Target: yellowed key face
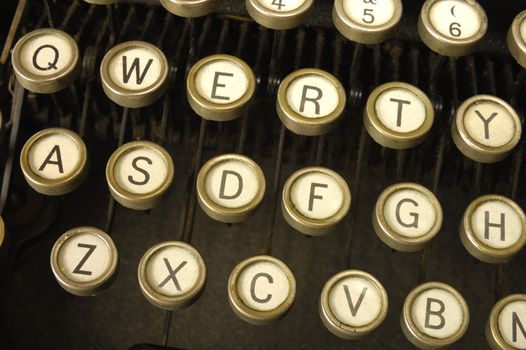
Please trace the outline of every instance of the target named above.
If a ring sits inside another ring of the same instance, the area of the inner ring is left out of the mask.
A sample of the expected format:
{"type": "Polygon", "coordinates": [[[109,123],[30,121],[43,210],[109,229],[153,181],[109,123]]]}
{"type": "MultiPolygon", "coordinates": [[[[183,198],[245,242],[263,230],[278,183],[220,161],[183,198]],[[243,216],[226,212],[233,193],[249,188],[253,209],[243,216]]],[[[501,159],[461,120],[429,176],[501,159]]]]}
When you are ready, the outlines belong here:
{"type": "Polygon", "coordinates": [[[30,91],[38,93],[53,93],[61,90],[70,85],[77,77],[80,71],[80,57],[78,48],[74,39],[67,33],[57,29],[46,28],[33,31],[23,36],[16,44],[13,50],[12,57],[12,62],[14,71],[17,78],[23,87],[30,91]]]}
{"type": "Polygon", "coordinates": [[[401,324],[402,330],[408,340],[420,349],[434,349],[444,347],[452,344],[459,340],[467,330],[469,322],[469,312],[467,304],[463,297],[453,288],[447,284],[436,282],[429,282],[419,286],[412,290],[405,300],[401,320],[401,324]]]}
{"type": "Polygon", "coordinates": [[[70,230],[63,234],[57,241],[53,247],[51,254],[51,267],[54,275],[61,287],[73,294],[81,296],[90,296],[96,294],[109,286],[115,277],[118,264],[118,255],[116,247],[110,237],[102,231],[93,227],[78,227],[70,230]]]}
{"type": "Polygon", "coordinates": [[[40,193],[53,196],[66,194],[77,188],[84,180],[87,174],[87,151],[84,143],[80,137],[75,133],[67,129],[59,128],[49,128],[41,131],[34,135],[25,143],[20,156],[20,164],[25,177],[29,185],[36,191],[40,193]]]}
{"type": "Polygon", "coordinates": [[[228,284],[228,291],[230,304],[236,314],[241,318],[247,322],[255,324],[267,324],[284,316],[293,304],[296,292],[296,284],[294,276],[288,267],[282,262],[274,257],[261,255],[253,257],[245,260],[238,264],[231,273],[228,284]]]}
{"type": "Polygon", "coordinates": [[[526,11],[523,11],[517,15],[511,25],[508,31],[507,38],[507,45],[509,50],[511,54],[520,65],[524,68],[526,67],[526,11]]]}
{"type": "Polygon", "coordinates": [[[170,242],[159,243],[148,250],[140,261],[138,271],[138,278],[141,291],[147,300],[154,305],[162,309],[173,310],[188,306],[200,296],[206,281],[206,266],[201,256],[197,250],[188,244],[176,241],[168,241],[170,242]]]}
{"type": "Polygon", "coordinates": [[[356,339],[365,335],[375,330],[384,320],[387,314],[388,306],[388,300],[386,291],[380,282],[371,275],[365,272],[356,270],[348,270],[337,274],[330,279],[325,285],[321,294],[319,311],[322,321],[329,331],[338,336],[345,339],[356,339]]]}
{"type": "Polygon", "coordinates": [[[512,294],[498,301],[491,311],[486,326],[486,339],[493,350],[509,349],[526,349],[526,294],[512,294]]]}
{"type": "Polygon", "coordinates": [[[313,4],[313,0],[246,0],[245,3],[247,11],[252,18],[260,25],[267,28],[277,30],[285,30],[297,27],[303,23],[308,19],[313,4]]]}

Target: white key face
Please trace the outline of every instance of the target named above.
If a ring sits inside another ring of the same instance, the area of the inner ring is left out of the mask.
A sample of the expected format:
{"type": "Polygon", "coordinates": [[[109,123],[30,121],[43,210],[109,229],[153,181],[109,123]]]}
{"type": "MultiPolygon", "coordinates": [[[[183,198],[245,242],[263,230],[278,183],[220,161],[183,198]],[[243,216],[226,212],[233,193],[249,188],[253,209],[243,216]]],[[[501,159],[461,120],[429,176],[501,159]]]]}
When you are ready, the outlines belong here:
{"type": "Polygon", "coordinates": [[[205,182],[207,196],[217,204],[229,208],[238,208],[247,205],[255,199],[260,190],[257,175],[253,168],[241,161],[235,160],[228,160],[217,164],[208,171],[205,182]]]}
{"type": "Polygon", "coordinates": [[[306,1],[304,0],[256,0],[266,8],[273,11],[283,12],[287,12],[295,10],[302,6],[306,1]]]}
{"type": "Polygon", "coordinates": [[[74,173],[78,169],[81,158],[81,150],[76,141],[67,135],[58,133],[54,133],[41,137],[32,144],[28,154],[28,162],[32,171],[43,178],[51,180],[55,180],[68,177],[74,173]]]}
{"type": "Polygon", "coordinates": [[[501,105],[491,101],[482,101],[472,105],[466,110],[463,121],[466,131],[471,138],[480,144],[490,147],[498,147],[506,145],[512,140],[517,132],[514,119],[507,109],[501,105]]]}
{"type": "Polygon", "coordinates": [[[384,126],[393,131],[403,133],[408,133],[416,130],[420,128],[424,122],[426,117],[426,111],[424,102],[415,94],[408,90],[400,88],[394,88],[381,93],[376,100],[375,105],[376,112],[379,119],[384,126]]]}
{"type": "Polygon", "coordinates": [[[441,339],[447,338],[455,334],[461,329],[464,317],[461,305],[454,295],[443,289],[434,288],[425,291],[416,297],[412,305],[411,315],[415,324],[421,332],[429,336],[441,339]]]}
{"type": "Polygon", "coordinates": [[[226,59],[224,60],[216,60],[209,63],[200,68],[195,77],[195,85],[199,94],[207,100],[214,103],[222,104],[226,104],[234,102],[238,100],[246,94],[249,86],[249,79],[245,71],[236,63],[226,59]]]}
{"type": "Polygon", "coordinates": [[[75,282],[84,283],[94,281],[104,275],[111,267],[111,262],[113,254],[110,249],[107,243],[97,235],[88,232],[75,235],[66,240],[62,245],[58,253],[58,261],[59,267],[64,276],[70,280],[75,282]]]}
{"type": "Polygon", "coordinates": [[[344,0],[342,5],[347,16],[355,22],[363,25],[369,27],[379,26],[388,23],[395,16],[395,4],[393,0],[344,0]]]}
{"type": "Polygon", "coordinates": [[[476,236],[480,241],[493,248],[499,249],[503,249],[511,247],[519,241],[524,231],[522,224],[521,218],[514,208],[501,201],[496,200],[492,200],[483,203],[475,209],[471,217],[471,223],[472,229],[476,236]]]}
{"type": "Polygon", "coordinates": [[[432,5],[429,11],[429,19],[434,28],[441,34],[446,37],[452,39],[467,39],[473,37],[478,33],[482,26],[483,19],[482,19],[474,6],[470,5],[467,1],[461,0],[441,0],[432,5]]]}
{"type": "Polygon", "coordinates": [[[191,252],[179,246],[166,246],[153,253],[147,262],[146,271],[146,279],[151,288],[158,293],[167,296],[179,296],[193,290],[198,282],[201,271],[199,262],[191,252]]]}
{"type": "Polygon", "coordinates": [[[503,308],[498,317],[498,325],[500,333],[506,342],[515,349],[526,349],[526,337],[520,327],[526,328],[526,302],[522,301],[514,301],[509,303],[503,308]]]}
{"type": "Polygon", "coordinates": [[[132,91],[138,91],[147,89],[156,84],[162,77],[163,63],[155,52],[145,47],[131,46],[128,48],[124,49],[112,57],[108,68],[110,78],[118,87],[132,91]]]}
{"type": "Polygon", "coordinates": [[[136,147],[121,155],[117,160],[113,171],[116,182],[120,187],[129,192],[136,194],[146,194],[154,191],[161,187],[166,182],[168,174],[168,167],[162,155],[154,149],[147,147],[136,147]]]}
{"type": "Polygon", "coordinates": [[[388,225],[400,235],[410,238],[415,238],[420,237],[428,233],[434,227],[437,217],[437,213],[433,204],[426,195],[413,189],[403,189],[395,192],[390,195],[385,202],[384,209],[384,215],[388,225]]]}
{"type": "Polygon", "coordinates": [[[321,220],[329,218],[338,213],[343,204],[344,198],[343,190],[335,179],[325,173],[317,172],[310,172],[299,177],[293,184],[290,191],[291,201],[295,209],[301,214],[307,218],[321,220]]]}
{"type": "Polygon", "coordinates": [[[352,327],[362,327],[370,324],[378,318],[382,309],[382,295],[375,286],[369,281],[363,278],[353,277],[349,277],[343,279],[333,286],[329,294],[329,307],[335,317],[341,322],[352,327]]]}
{"type": "Polygon", "coordinates": [[[277,265],[268,261],[257,261],[247,266],[240,274],[237,281],[237,291],[240,298],[245,305],[253,310],[265,312],[273,310],[279,307],[288,297],[290,290],[290,283],[284,271],[277,265]]]}
{"type": "Polygon", "coordinates": [[[21,49],[19,58],[22,66],[26,71],[38,76],[49,76],[55,74],[59,74],[71,67],[74,63],[74,49],[66,39],[59,35],[51,34],[45,34],[34,36],[25,42],[21,49]]]}
{"type": "Polygon", "coordinates": [[[524,18],[520,24],[520,27],[519,32],[520,30],[520,35],[522,39],[523,42],[526,42],[526,21],[524,18]]]}
{"type": "Polygon", "coordinates": [[[339,102],[338,90],[330,80],[322,76],[314,74],[307,74],[294,79],[290,84],[286,92],[286,98],[289,105],[293,111],[306,118],[321,118],[333,113],[338,106],[339,102]]]}

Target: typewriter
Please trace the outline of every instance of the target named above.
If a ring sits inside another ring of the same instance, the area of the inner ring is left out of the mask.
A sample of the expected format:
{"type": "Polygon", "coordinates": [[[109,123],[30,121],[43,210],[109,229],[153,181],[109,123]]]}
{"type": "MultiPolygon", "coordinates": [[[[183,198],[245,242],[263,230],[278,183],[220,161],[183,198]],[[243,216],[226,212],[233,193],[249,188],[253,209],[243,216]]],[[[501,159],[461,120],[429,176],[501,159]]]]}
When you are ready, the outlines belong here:
{"type": "Polygon", "coordinates": [[[526,241],[524,138],[526,39],[526,8],[522,1],[458,0],[160,0],[20,0],[2,2],[0,29],[0,160],[2,177],[0,197],[0,340],[2,349],[437,349],[526,349],[526,258],[522,249],[526,241]]]}

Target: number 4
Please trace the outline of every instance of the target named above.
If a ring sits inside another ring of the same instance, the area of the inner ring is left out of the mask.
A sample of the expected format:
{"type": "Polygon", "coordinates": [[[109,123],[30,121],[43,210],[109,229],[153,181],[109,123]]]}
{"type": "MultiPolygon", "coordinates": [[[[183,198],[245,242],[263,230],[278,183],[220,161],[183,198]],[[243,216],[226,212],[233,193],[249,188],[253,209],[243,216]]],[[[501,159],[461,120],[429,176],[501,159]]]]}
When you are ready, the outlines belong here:
{"type": "Polygon", "coordinates": [[[277,6],[278,6],[278,10],[281,10],[282,7],[285,7],[285,4],[283,4],[283,0],[273,0],[271,4],[277,6]]]}

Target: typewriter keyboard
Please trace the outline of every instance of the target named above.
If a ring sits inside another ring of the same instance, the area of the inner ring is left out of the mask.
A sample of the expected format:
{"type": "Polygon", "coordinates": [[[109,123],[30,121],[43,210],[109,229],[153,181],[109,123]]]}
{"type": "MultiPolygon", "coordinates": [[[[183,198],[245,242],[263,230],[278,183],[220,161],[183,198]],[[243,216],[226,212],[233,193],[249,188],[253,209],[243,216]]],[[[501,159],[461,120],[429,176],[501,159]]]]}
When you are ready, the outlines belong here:
{"type": "Polygon", "coordinates": [[[429,0],[418,3],[396,0],[234,0],[88,1],[20,0],[7,5],[0,27],[3,49],[0,59],[0,285],[0,342],[5,349],[353,349],[526,349],[526,245],[524,137],[526,66],[526,13],[513,1],[429,0]]]}

